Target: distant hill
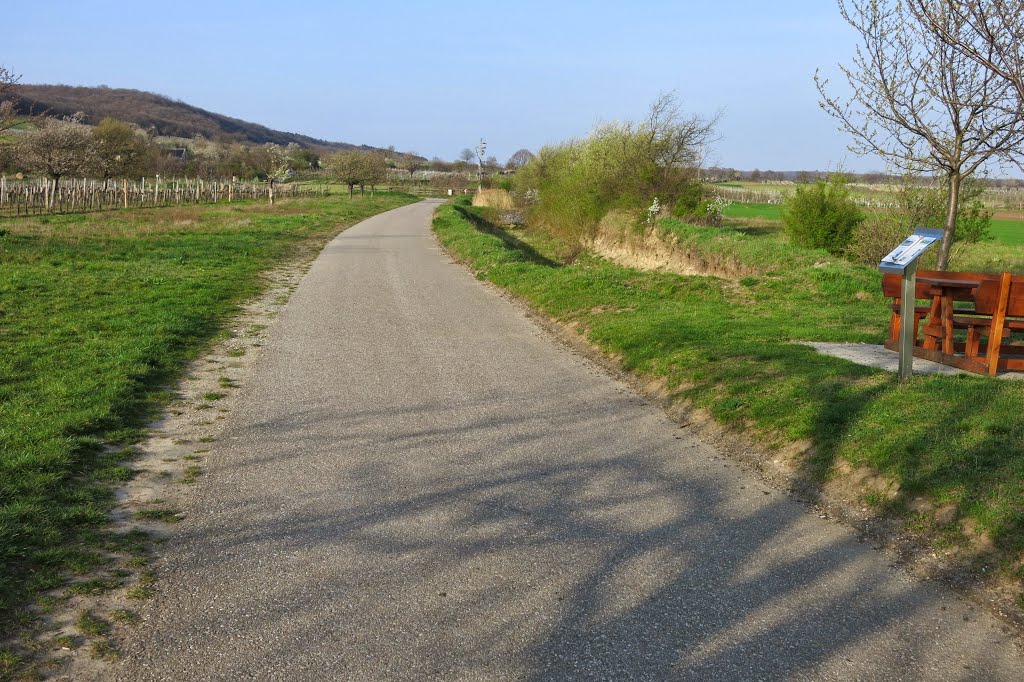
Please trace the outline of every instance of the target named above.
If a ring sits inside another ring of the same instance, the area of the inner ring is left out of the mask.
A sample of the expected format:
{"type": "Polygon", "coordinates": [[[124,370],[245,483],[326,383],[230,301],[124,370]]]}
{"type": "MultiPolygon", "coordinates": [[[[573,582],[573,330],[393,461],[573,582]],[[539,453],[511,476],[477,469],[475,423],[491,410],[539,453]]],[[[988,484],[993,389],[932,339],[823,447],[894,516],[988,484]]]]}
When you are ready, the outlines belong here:
{"type": "Polygon", "coordinates": [[[259,144],[272,143],[283,145],[293,142],[303,146],[331,150],[357,149],[383,151],[369,146],[327,141],[299,134],[274,130],[265,126],[211,112],[161,95],[130,89],[57,85],[18,85],[17,92],[21,99],[19,110],[21,114],[44,113],[54,116],[69,116],[82,111],[85,115],[85,122],[94,125],[104,118],[111,117],[136,124],[160,136],[190,138],[198,135],[213,141],[259,144]]]}

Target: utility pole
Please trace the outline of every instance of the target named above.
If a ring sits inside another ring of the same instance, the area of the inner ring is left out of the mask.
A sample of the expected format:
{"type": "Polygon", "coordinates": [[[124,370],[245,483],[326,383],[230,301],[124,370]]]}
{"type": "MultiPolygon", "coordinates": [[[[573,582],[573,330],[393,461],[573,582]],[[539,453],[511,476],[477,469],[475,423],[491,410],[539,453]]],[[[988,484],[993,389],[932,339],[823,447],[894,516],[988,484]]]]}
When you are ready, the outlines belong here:
{"type": "Polygon", "coordinates": [[[483,163],[484,153],[486,149],[486,142],[482,137],[477,148],[478,162],[478,192],[482,190],[482,183],[483,163]]]}

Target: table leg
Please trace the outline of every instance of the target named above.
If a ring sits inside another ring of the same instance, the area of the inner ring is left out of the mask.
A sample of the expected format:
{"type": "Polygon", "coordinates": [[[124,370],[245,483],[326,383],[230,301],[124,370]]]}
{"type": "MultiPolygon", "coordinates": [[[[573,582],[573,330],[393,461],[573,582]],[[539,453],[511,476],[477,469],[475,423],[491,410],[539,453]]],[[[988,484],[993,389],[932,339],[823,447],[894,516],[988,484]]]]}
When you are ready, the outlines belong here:
{"type": "Polygon", "coordinates": [[[953,321],[952,317],[953,305],[953,293],[947,292],[942,295],[941,310],[942,332],[942,351],[944,354],[951,355],[955,354],[953,334],[953,321]]]}
{"type": "Polygon", "coordinates": [[[938,337],[941,332],[940,314],[941,308],[941,297],[937,295],[933,296],[927,323],[924,329],[924,337],[922,341],[922,347],[931,350],[938,350],[938,337]]]}

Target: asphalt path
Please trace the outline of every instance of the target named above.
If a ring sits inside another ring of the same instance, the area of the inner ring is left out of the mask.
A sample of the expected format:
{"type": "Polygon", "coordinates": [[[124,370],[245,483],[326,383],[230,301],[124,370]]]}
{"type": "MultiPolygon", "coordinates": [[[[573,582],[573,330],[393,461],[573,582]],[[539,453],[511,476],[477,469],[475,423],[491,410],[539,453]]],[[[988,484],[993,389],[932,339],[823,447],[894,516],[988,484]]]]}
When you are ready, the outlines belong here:
{"type": "Polygon", "coordinates": [[[914,580],[843,526],[822,519],[698,441],[625,386],[550,338],[521,311],[448,259],[428,230],[434,203],[423,202],[372,218],[342,233],[322,253],[284,311],[186,509],[187,517],[161,549],[157,595],[111,676],[124,680],[804,680],[1021,680],[1024,664],[1020,650],[998,621],[940,587],[914,580]]]}

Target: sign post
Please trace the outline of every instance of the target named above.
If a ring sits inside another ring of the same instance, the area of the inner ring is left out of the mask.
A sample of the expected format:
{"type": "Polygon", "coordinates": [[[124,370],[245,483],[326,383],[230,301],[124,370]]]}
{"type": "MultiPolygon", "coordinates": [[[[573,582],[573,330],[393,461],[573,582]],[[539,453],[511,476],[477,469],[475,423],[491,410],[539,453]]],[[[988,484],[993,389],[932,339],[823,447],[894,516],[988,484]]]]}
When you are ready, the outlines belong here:
{"type": "Polygon", "coordinates": [[[881,272],[899,274],[902,278],[900,306],[900,328],[898,344],[899,362],[898,374],[900,381],[908,381],[912,375],[914,336],[914,320],[916,301],[916,277],[917,261],[926,250],[941,239],[943,234],[941,230],[922,228],[918,228],[895,249],[883,258],[878,267],[881,272]]]}

